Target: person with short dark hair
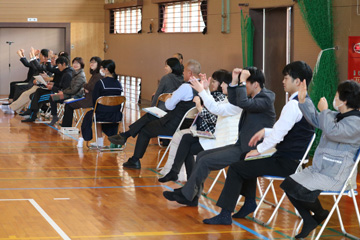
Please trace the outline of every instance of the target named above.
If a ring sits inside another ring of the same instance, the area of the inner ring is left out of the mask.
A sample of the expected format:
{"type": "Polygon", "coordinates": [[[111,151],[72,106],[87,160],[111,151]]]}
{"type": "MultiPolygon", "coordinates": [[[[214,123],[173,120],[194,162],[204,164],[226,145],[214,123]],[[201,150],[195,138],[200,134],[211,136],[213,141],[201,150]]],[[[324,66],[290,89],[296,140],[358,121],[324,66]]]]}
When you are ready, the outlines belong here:
{"type": "Polygon", "coordinates": [[[102,77],[100,73],[101,63],[102,61],[100,57],[95,56],[90,59],[90,71],[91,77],[88,82],[84,84],[84,86],[85,98],[81,100],[66,104],[63,118],[61,126],[64,127],[70,127],[72,126],[73,118],[73,114],[75,109],[84,108],[88,108],[93,107],[92,92],[95,86],[95,85],[102,77]]]}
{"type": "MultiPolygon", "coordinates": [[[[284,76],[283,84],[284,90],[290,94],[289,100],[283,108],[279,118],[272,128],[264,128],[254,134],[248,143],[250,147],[256,147],[255,149],[241,154],[240,160],[230,165],[224,187],[216,204],[222,209],[219,215],[203,221],[206,224],[213,224],[230,225],[232,222],[232,218],[244,218],[255,210],[257,206],[255,199],[256,195],[256,189],[257,177],[265,175],[272,175],[284,177],[294,173],[299,164],[314,133],[314,129],[306,120],[300,110],[298,104],[298,92],[302,83],[306,84],[310,82],[312,77],[312,70],[305,62],[297,61],[289,64],[285,67],[283,72],[284,76]],[[272,156],[253,160],[248,160],[245,158],[257,156],[275,147],[276,151],[272,156]],[[239,211],[231,217],[240,194],[245,197],[245,202],[239,211]]],[[[243,70],[241,74],[250,74],[243,70]]]]}
{"type": "Polygon", "coordinates": [[[109,137],[109,141],[115,144],[124,145],[127,140],[130,136],[134,137],[138,136],[137,139],[133,156],[126,161],[123,165],[124,167],[131,168],[140,169],[141,165],[140,160],[144,155],[150,140],[150,139],[159,135],[173,135],[186,112],[190,109],[195,106],[193,99],[197,94],[191,87],[188,82],[192,76],[199,78],[199,74],[201,70],[201,64],[195,60],[189,60],[186,65],[184,71],[184,78],[185,82],[172,94],[171,98],[167,99],[165,103],[166,109],[170,111],[165,116],[158,118],[148,113],[143,116],[129,126],[129,130],[124,133],[109,137]]]}
{"type": "MultiPolygon", "coordinates": [[[[56,94],[63,95],[60,100],[54,100],[52,97],[50,100],[52,120],[49,124],[51,126],[55,124],[59,119],[57,115],[57,103],[63,103],[64,100],[74,97],[77,98],[82,97],[83,93],[83,86],[86,81],[86,77],[84,71],[83,72],[84,64],[82,57],[75,57],[72,61],[72,67],[73,69],[72,74],[72,78],[70,82],[71,83],[65,82],[65,78],[61,80],[61,90],[56,94]]],[[[65,57],[59,57],[56,62],[60,71],[60,66],[62,67],[69,60],[65,57]]]]}
{"type": "MultiPolygon", "coordinates": [[[[102,77],[100,80],[95,83],[92,94],[92,104],[94,107],[98,98],[104,96],[120,96],[123,91],[121,84],[118,80],[118,76],[115,71],[116,67],[115,62],[110,59],[108,60],[103,60],[100,64],[100,68],[99,72],[102,77]]],[[[108,136],[112,136],[118,132],[118,123],[115,123],[121,121],[122,117],[123,117],[119,106],[105,106],[100,104],[97,106],[96,117],[97,121],[114,122],[113,124],[102,124],[98,123],[97,125],[97,142],[91,144],[92,146],[103,147],[104,143],[104,140],[102,136],[102,131],[108,136]]],[[[93,110],[89,110],[85,115],[81,127],[81,136],[78,141],[77,147],[82,149],[84,140],[89,142],[92,138],[93,110]]]]}
{"type": "Polygon", "coordinates": [[[238,123],[242,109],[237,106],[230,104],[226,98],[228,85],[232,79],[231,73],[222,69],[214,72],[211,78],[207,79],[205,74],[201,74],[201,82],[197,81],[191,81],[192,86],[199,94],[204,104],[203,112],[205,110],[213,114],[217,115],[215,129],[211,132],[214,133],[215,139],[211,139],[192,136],[189,129],[185,129],[177,132],[173,136],[169,151],[168,158],[165,165],[160,173],[166,176],[159,178],[159,182],[177,181],[175,180],[184,181],[187,179],[185,175],[189,178],[195,163],[194,155],[197,155],[199,152],[228,145],[235,143],[237,139],[238,123]],[[185,163],[186,173],[184,167],[181,166],[185,163]],[[208,92],[211,88],[213,92],[208,92]]]}
{"type": "MultiPolygon", "coordinates": [[[[42,49],[41,51],[33,49],[32,47],[29,54],[30,56],[30,60],[29,65],[31,69],[32,67],[32,74],[33,74],[32,79],[34,79],[33,76],[39,75],[41,73],[46,72],[46,65],[49,65],[50,63],[48,60],[48,56],[49,50],[45,49],[42,49]],[[36,59],[40,58],[40,62],[36,59]]],[[[31,100],[30,95],[31,95],[39,88],[38,84],[36,80],[32,80],[34,81],[28,83],[28,86],[32,88],[30,88],[25,91],[23,91],[19,97],[13,102],[9,105],[8,109],[9,113],[15,113],[13,112],[19,113],[31,100]]],[[[15,92],[15,96],[19,92],[16,86],[15,92]]],[[[23,54],[23,50],[21,50],[20,53],[23,54]]]]}
{"type": "MultiPolygon", "coordinates": [[[[157,102],[159,96],[163,93],[171,93],[175,91],[183,82],[184,84],[184,80],[182,75],[183,71],[179,61],[177,58],[170,58],[166,60],[165,65],[166,75],[164,75],[161,79],[158,87],[153,97],[151,104],[151,106],[155,106],[157,102]]],[[[161,109],[166,111],[165,103],[161,101],[160,100],[157,107],[161,109]]]]}
{"type": "MultiPolygon", "coordinates": [[[[289,199],[301,216],[304,222],[302,230],[295,238],[304,238],[328,217],[329,211],[323,209],[318,198],[321,191],[340,191],[344,185],[355,163],[354,160],[360,145],[360,130],[359,126],[360,118],[360,84],[354,81],[348,80],[339,84],[337,90],[333,103],[333,106],[336,111],[331,111],[328,107],[327,101],[325,97],[321,98],[318,105],[319,113],[310,99],[306,97],[307,87],[303,82],[299,91],[299,108],[308,122],[313,126],[322,130],[322,135],[312,161],[312,165],[297,173],[293,174],[286,178],[280,186],[285,192],[289,199]],[[315,214],[311,215],[310,211],[315,214]]],[[[353,174],[351,181],[352,186],[356,186],[356,174],[353,174]]]]}
{"type": "Polygon", "coordinates": [[[180,189],[173,192],[165,191],[163,194],[166,199],[190,206],[197,206],[199,198],[202,192],[204,182],[211,171],[219,170],[239,161],[241,154],[247,152],[256,146],[249,146],[248,143],[251,138],[256,132],[265,127],[270,129],[273,125],[276,117],[274,106],[275,94],[264,87],[265,77],[261,70],[254,67],[249,67],[242,70],[237,68],[233,70],[232,81],[228,88],[228,98],[230,103],[243,109],[238,128],[238,141],[234,144],[205,151],[199,153],[196,158],[196,163],[192,173],[186,184],[180,189]]]}

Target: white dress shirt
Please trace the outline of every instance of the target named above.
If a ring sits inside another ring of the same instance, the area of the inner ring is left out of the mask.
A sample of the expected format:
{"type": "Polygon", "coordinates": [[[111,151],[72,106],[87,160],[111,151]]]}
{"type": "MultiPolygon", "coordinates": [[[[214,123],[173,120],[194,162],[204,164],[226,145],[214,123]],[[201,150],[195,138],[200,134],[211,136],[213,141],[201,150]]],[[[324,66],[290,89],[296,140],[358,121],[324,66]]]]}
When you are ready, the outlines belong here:
{"type": "Polygon", "coordinates": [[[176,105],[181,101],[189,101],[193,99],[194,95],[193,96],[193,91],[191,85],[187,83],[183,83],[178,89],[174,91],[171,97],[165,102],[165,106],[167,110],[171,110],[175,109],[176,105]]]}
{"type": "Polygon", "coordinates": [[[280,117],[276,123],[274,124],[273,128],[265,128],[265,136],[263,142],[257,146],[257,150],[260,154],[274,147],[284,139],[288,132],[292,129],[294,125],[302,119],[303,115],[298,106],[298,101],[293,99],[299,94],[296,92],[291,95],[287,104],[282,109],[280,117]]]}
{"type": "Polygon", "coordinates": [[[216,102],[212,96],[205,90],[204,90],[199,93],[199,95],[202,99],[206,108],[212,113],[219,116],[230,116],[234,115],[239,114],[243,111],[240,107],[230,104],[228,101],[216,102]]]}

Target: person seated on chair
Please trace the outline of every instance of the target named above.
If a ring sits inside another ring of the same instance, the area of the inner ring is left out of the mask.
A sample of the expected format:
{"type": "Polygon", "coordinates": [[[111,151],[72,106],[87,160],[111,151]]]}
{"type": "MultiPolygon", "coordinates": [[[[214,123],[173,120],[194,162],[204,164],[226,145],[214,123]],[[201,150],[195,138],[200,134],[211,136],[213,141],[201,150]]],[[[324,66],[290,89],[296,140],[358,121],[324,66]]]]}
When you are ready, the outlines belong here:
{"type": "Polygon", "coordinates": [[[171,98],[167,99],[165,103],[166,109],[170,111],[165,116],[160,119],[148,113],[143,116],[138,120],[129,126],[130,129],[124,133],[109,137],[109,141],[115,144],[124,145],[127,140],[130,136],[134,137],[138,135],[133,156],[125,163],[122,165],[125,167],[139,169],[141,168],[140,160],[144,155],[151,138],[156,137],[159,135],[165,135],[172,136],[176,130],[186,112],[190,109],[195,106],[193,99],[197,94],[191,87],[191,86],[188,82],[191,76],[199,78],[200,68],[201,68],[200,63],[195,60],[189,60],[184,69],[184,78],[185,82],[172,94],[171,98]]]}
{"type": "Polygon", "coordinates": [[[80,57],[75,57],[72,61],[72,69],[73,67],[72,78],[70,84],[62,82],[61,86],[63,90],[58,92],[60,96],[60,100],[54,100],[53,95],[50,99],[50,103],[51,109],[52,121],[48,124],[51,126],[55,124],[59,119],[57,115],[57,103],[63,103],[64,100],[71,98],[79,98],[83,96],[83,86],[86,82],[86,77],[84,71],[83,72],[84,67],[84,63],[82,58],[80,57]]]}
{"type": "MultiPolygon", "coordinates": [[[[161,79],[158,87],[153,97],[151,104],[151,106],[156,106],[157,101],[159,96],[163,93],[171,93],[175,91],[184,81],[182,74],[183,72],[179,60],[176,58],[170,58],[166,60],[165,65],[165,69],[166,75],[164,75],[161,79]]],[[[161,101],[160,101],[157,106],[159,108],[165,111],[166,111],[165,103],[161,101]]]]}
{"type": "Polygon", "coordinates": [[[242,109],[229,103],[226,97],[217,100],[208,93],[209,86],[213,88],[217,86],[219,91],[222,91],[223,95],[227,96],[227,88],[232,79],[231,73],[225,70],[218,70],[213,73],[212,78],[206,79],[206,74],[201,74],[201,83],[198,81],[191,81],[192,87],[196,90],[203,101],[206,108],[205,109],[218,116],[215,128],[215,139],[201,138],[192,136],[189,129],[179,131],[174,134],[170,147],[168,159],[164,167],[160,173],[166,176],[159,178],[159,182],[178,181],[186,181],[186,175],[190,177],[191,172],[194,164],[194,155],[197,155],[201,151],[220,147],[236,143],[237,137],[238,123],[242,109]],[[186,163],[186,174],[184,166],[182,167],[183,163],[186,163]],[[178,134],[179,139],[175,138],[178,134]]]}
{"type": "Polygon", "coordinates": [[[95,84],[103,77],[100,73],[100,69],[102,61],[100,57],[95,56],[90,59],[90,71],[91,77],[89,80],[89,82],[84,84],[84,86],[85,98],[81,100],[70,103],[66,103],[65,105],[65,109],[63,118],[61,126],[64,127],[70,127],[72,126],[74,110],[76,109],[93,107],[92,91],[93,91],[95,84]]]}
{"type": "Polygon", "coordinates": [[[240,76],[241,84],[239,85],[240,68],[233,71],[232,82],[233,87],[228,87],[228,98],[230,103],[243,109],[239,122],[238,133],[238,139],[236,143],[231,145],[204,151],[199,153],[196,158],[196,163],[192,173],[184,187],[173,192],[165,191],[163,194],[166,199],[191,206],[197,206],[199,198],[202,192],[204,182],[211,171],[220,170],[235,162],[239,161],[241,154],[255,148],[248,145],[249,140],[256,132],[265,127],[272,127],[275,121],[276,116],[274,106],[275,94],[264,87],[265,79],[263,72],[255,67],[247,67],[240,76]]]}
{"type": "MultiPolygon", "coordinates": [[[[21,49],[17,51],[17,53],[20,58],[21,63],[26,67],[28,68],[27,78],[23,81],[16,81],[10,82],[10,92],[8,97],[9,101],[9,103],[16,100],[19,95],[19,93],[17,97],[15,97],[15,93],[16,87],[23,86],[21,87],[24,91],[26,90],[30,88],[31,88],[31,86],[23,83],[31,83],[33,79],[33,69],[30,65],[28,61],[25,56],[24,49],[21,49]]],[[[22,89],[17,91],[21,91],[22,93],[22,89]]],[[[39,60],[38,58],[37,61],[39,60]]]]}
{"type": "MultiPolygon", "coordinates": [[[[102,77],[95,85],[92,94],[92,105],[95,107],[96,100],[100,97],[105,96],[120,96],[123,91],[121,84],[118,80],[118,77],[115,71],[116,67],[114,60],[103,60],[100,65],[100,73],[102,77]]],[[[119,122],[122,118],[122,114],[120,111],[119,106],[104,106],[100,104],[97,106],[96,117],[97,121],[115,122],[119,122]]],[[[92,111],[88,111],[84,117],[81,127],[81,136],[78,141],[77,147],[82,149],[84,140],[89,142],[92,138],[93,109],[92,111]]],[[[99,147],[103,147],[104,143],[104,140],[102,136],[102,131],[108,136],[112,136],[118,132],[118,123],[113,124],[97,124],[97,132],[94,134],[97,134],[97,142],[92,145],[99,147]]]]}
{"type": "MultiPolygon", "coordinates": [[[[46,71],[45,69],[42,71],[47,72],[54,74],[50,78],[46,73],[40,74],[44,79],[48,83],[44,89],[44,87],[38,88],[32,96],[32,98],[28,108],[25,112],[20,113],[19,115],[24,116],[36,116],[42,104],[46,102],[39,103],[40,98],[44,95],[49,94],[56,92],[58,92],[61,87],[60,85],[61,81],[62,73],[57,67],[56,64],[56,60],[58,57],[58,55],[52,53],[52,51],[49,51],[49,58],[51,58],[51,64],[47,64],[46,67],[46,71]]],[[[61,52],[59,56],[63,56],[68,57],[67,53],[63,52],[61,52]]],[[[26,119],[23,121],[32,121],[26,119]]],[[[31,63],[34,64],[36,63],[31,63]]]]}
{"type": "Polygon", "coordinates": [[[230,165],[224,187],[218,200],[216,205],[223,209],[218,216],[202,221],[206,224],[219,224],[230,225],[232,221],[231,217],[238,218],[244,218],[255,210],[257,206],[255,199],[256,195],[256,189],[257,177],[264,175],[272,175],[284,177],[294,173],[299,164],[299,161],[305,153],[308,145],[314,133],[314,129],[306,120],[300,110],[298,104],[298,92],[302,82],[308,86],[312,78],[312,70],[304,61],[298,61],[287,64],[283,70],[284,80],[283,79],[284,90],[290,94],[289,100],[283,108],[280,116],[272,129],[262,129],[255,134],[249,141],[249,146],[255,146],[259,141],[263,140],[255,149],[241,155],[239,161],[230,165]],[[246,160],[247,157],[255,157],[275,147],[276,151],[272,156],[253,160],[246,160]],[[237,203],[240,194],[245,197],[245,203],[237,213],[231,216],[237,203]]]}
{"type": "MultiPolygon", "coordinates": [[[[32,87],[22,92],[20,96],[14,101],[10,104],[8,109],[8,113],[15,113],[13,112],[19,113],[30,101],[30,95],[31,95],[40,87],[37,85],[37,81],[33,78],[34,79],[30,84],[29,82],[29,86],[33,86],[32,87]]],[[[39,74],[43,72],[39,69],[33,64],[31,64],[32,60],[37,62],[37,58],[40,58],[40,66],[44,66],[46,64],[50,64],[48,61],[48,56],[49,50],[47,49],[43,49],[40,51],[34,50],[32,47],[29,54],[30,56],[30,60],[29,65],[32,70],[33,76],[39,75],[39,74]]],[[[18,92],[15,88],[15,96],[18,92]]]]}
{"type": "MultiPolygon", "coordinates": [[[[286,178],[280,186],[285,192],[289,199],[301,216],[304,222],[302,230],[295,238],[304,238],[328,217],[329,211],[323,209],[318,198],[321,191],[340,191],[344,185],[354,165],[354,159],[359,148],[360,144],[360,130],[359,126],[360,118],[360,84],[354,81],[348,80],[339,84],[333,103],[334,111],[328,110],[328,104],[325,97],[321,98],[318,105],[319,113],[310,99],[306,97],[306,85],[302,83],[299,92],[299,108],[308,122],[315,127],[322,130],[320,141],[313,158],[312,165],[297,173],[293,174],[286,178]],[[310,213],[310,211],[314,213],[313,217],[310,213]]],[[[356,186],[356,172],[351,179],[352,186],[356,186]]]]}

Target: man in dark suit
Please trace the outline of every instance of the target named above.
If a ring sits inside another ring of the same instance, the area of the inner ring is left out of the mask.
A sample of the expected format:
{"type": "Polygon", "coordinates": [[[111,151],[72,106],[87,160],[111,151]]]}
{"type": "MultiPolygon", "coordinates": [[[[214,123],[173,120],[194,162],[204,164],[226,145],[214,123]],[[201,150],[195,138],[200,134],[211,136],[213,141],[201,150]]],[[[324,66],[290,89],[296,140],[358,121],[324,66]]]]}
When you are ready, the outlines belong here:
{"type": "Polygon", "coordinates": [[[163,196],[171,201],[177,201],[178,203],[190,206],[197,206],[199,197],[202,191],[204,182],[211,171],[219,170],[227,166],[240,160],[242,153],[250,151],[255,148],[248,145],[250,138],[258,131],[266,127],[271,128],[275,121],[276,116],[274,106],[275,94],[264,87],[265,78],[261,70],[254,67],[248,67],[241,72],[241,69],[234,69],[233,74],[233,79],[228,89],[228,98],[230,103],[243,109],[239,124],[239,137],[236,144],[201,152],[197,157],[195,167],[190,177],[184,187],[179,190],[178,189],[173,192],[165,191],[163,196]],[[241,83],[239,85],[239,74],[241,83]]]}
{"type": "Polygon", "coordinates": [[[22,92],[32,87],[32,82],[34,73],[34,69],[32,68],[30,64],[26,58],[24,54],[24,49],[21,49],[17,51],[18,56],[19,55],[21,63],[26,67],[29,68],[27,75],[27,78],[23,81],[14,81],[10,83],[10,86],[9,101],[15,101],[20,96],[22,92]],[[28,83],[30,84],[25,84],[28,83]]]}
{"type": "Polygon", "coordinates": [[[264,128],[255,133],[248,143],[249,146],[256,146],[256,148],[247,153],[243,153],[239,161],[230,165],[224,187],[217,203],[222,209],[220,214],[212,218],[202,221],[206,224],[213,224],[230,225],[232,222],[232,218],[244,218],[255,210],[257,206],[255,199],[256,197],[256,185],[257,177],[265,175],[272,175],[286,177],[295,172],[300,160],[303,156],[314,132],[314,128],[307,122],[299,108],[298,103],[298,92],[302,82],[310,83],[312,76],[312,70],[305,62],[297,61],[286,65],[283,71],[284,78],[283,82],[284,90],[290,94],[289,100],[283,108],[279,118],[272,128],[264,128]],[[231,213],[233,212],[240,194],[246,197],[244,204],[238,212],[231,217],[231,213]],[[277,151],[270,157],[248,160],[245,158],[258,156],[275,147],[277,151]],[[260,144],[256,144],[261,140],[263,140],[260,144]]]}
{"type": "Polygon", "coordinates": [[[167,99],[165,103],[165,108],[170,111],[160,119],[148,113],[143,116],[138,120],[130,125],[127,132],[109,137],[109,141],[115,144],[125,145],[124,144],[130,136],[134,137],[138,136],[135,147],[134,154],[127,162],[122,165],[125,167],[139,169],[141,168],[140,160],[145,153],[150,139],[159,135],[173,135],[181,120],[188,110],[195,106],[193,99],[197,94],[197,92],[191,88],[191,84],[187,83],[192,76],[198,79],[201,67],[199,62],[191,59],[186,63],[183,73],[185,82],[176,90],[172,94],[171,98],[167,99]]]}

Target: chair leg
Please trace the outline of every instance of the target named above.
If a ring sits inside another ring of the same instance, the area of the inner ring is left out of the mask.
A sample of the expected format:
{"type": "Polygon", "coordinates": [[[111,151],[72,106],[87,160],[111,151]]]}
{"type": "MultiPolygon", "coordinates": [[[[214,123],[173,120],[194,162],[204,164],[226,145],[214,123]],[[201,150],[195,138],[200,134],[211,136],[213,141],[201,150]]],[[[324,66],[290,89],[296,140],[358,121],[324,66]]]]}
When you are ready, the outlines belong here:
{"type": "Polygon", "coordinates": [[[212,190],[214,186],[221,174],[222,172],[224,175],[226,179],[226,174],[225,169],[221,169],[218,173],[216,177],[213,181],[212,184],[207,192],[203,193],[206,195],[208,195],[212,190]]]}
{"type": "Polygon", "coordinates": [[[160,170],[163,168],[160,168],[160,166],[166,155],[171,145],[171,140],[165,151],[163,155],[156,168],[156,170],[160,170]]]}
{"type": "Polygon", "coordinates": [[[271,188],[272,185],[274,180],[270,180],[270,182],[259,202],[256,209],[255,210],[253,216],[254,219],[256,219],[256,215],[260,208],[262,203],[265,201],[265,196],[266,198],[267,194],[271,188]]]}
{"type": "Polygon", "coordinates": [[[322,226],[318,234],[315,239],[315,240],[319,240],[329,221],[334,212],[337,207],[338,203],[339,203],[341,198],[344,191],[343,190],[336,200],[335,203],[332,208],[331,211],[330,211],[328,216],[322,226]]]}

